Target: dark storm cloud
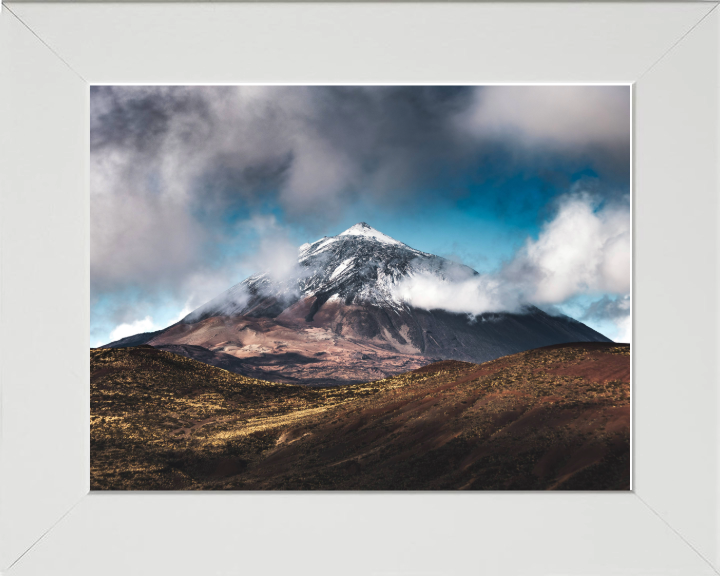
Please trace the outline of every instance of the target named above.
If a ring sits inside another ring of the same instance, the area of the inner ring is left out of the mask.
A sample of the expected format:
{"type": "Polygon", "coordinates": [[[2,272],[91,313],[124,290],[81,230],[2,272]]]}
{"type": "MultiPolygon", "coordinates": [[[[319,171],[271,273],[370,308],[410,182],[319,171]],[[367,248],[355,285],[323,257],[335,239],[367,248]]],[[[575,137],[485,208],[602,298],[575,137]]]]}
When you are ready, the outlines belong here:
{"type": "Polygon", "coordinates": [[[198,90],[178,87],[159,88],[125,87],[121,89],[104,86],[92,87],[92,111],[91,148],[94,154],[108,147],[128,147],[150,155],[158,147],[169,130],[174,117],[181,115],[195,120],[194,126],[189,126],[184,136],[191,141],[208,134],[209,122],[211,118],[207,102],[203,93],[198,90]]]}
{"type": "MultiPolygon", "coordinates": [[[[283,211],[286,219],[316,228],[340,216],[345,206],[359,197],[389,210],[466,196],[470,185],[524,176],[559,182],[575,171],[591,169],[608,189],[627,189],[629,165],[629,88],[298,87],[247,87],[92,87],[91,96],[92,288],[97,295],[134,286],[146,290],[187,291],[190,285],[222,284],[229,275],[228,260],[219,247],[236,233],[236,220],[250,217],[258,206],[271,204],[283,211]]],[[[496,193],[498,206],[509,196],[504,191],[496,193]]]]}

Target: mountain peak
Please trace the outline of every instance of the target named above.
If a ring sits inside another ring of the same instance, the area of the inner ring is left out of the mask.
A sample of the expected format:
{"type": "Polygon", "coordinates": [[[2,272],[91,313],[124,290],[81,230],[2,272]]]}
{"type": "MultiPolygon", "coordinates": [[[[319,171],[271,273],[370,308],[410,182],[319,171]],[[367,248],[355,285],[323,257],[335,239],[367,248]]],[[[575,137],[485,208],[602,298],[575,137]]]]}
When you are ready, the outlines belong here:
{"type": "Polygon", "coordinates": [[[337,236],[361,236],[371,238],[383,243],[401,245],[402,243],[392,238],[373,228],[364,222],[360,222],[349,228],[337,236]]]}

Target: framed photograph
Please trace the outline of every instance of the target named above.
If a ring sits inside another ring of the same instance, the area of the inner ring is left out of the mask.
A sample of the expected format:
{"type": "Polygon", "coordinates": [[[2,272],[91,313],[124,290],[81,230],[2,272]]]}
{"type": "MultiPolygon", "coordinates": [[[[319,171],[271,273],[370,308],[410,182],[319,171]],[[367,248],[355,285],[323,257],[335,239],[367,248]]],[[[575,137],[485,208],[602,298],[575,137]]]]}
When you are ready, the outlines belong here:
{"type": "Polygon", "coordinates": [[[717,574],[720,569],[718,382],[718,249],[720,22],[716,2],[515,4],[189,3],[173,4],[12,2],[0,14],[1,329],[0,570],[9,574],[184,573],[235,574],[717,574]]]}
{"type": "Polygon", "coordinates": [[[365,85],[91,86],[91,352],[91,490],[630,490],[631,88],[626,85],[365,85]]]}

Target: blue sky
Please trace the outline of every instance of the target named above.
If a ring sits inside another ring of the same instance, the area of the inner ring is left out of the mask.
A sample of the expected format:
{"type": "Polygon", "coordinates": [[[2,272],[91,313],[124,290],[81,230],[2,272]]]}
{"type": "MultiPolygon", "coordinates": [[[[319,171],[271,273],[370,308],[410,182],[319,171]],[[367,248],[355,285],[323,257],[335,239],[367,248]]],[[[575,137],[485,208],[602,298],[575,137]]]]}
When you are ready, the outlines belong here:
{"type": "Polygon", "coordinates": [[[498,280],[512,296],[571,315],[611,337],[629,340],[629,229],[630,93],[628,87],[93,87],[91,97],[91,345],[103,344],[118,336],[162,328],[258,269],[257,252],[270,241],[294,246],[340,232],[361,221],[415,248],[460,261],[498,280]]]}

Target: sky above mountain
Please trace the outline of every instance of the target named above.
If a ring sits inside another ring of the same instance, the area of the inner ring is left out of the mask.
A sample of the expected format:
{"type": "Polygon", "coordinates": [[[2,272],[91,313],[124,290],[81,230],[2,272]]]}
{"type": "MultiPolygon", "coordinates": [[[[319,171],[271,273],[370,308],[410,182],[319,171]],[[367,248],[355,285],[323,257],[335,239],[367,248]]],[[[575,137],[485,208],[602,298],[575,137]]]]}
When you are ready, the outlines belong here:
{"type": "Polygon", "coordinates": [[[412,247],[468,265],[482,274],[476,285],[414,286],[417,293],[442,307],[477,313],[474,297],[486,302],[489,290],[499,297],[497,307],[521,300],[573,316],[614,339],[629,342],[630,231],[630,87],[585,86],[397,87],[210,86],[170,87],[97,86],[91,88],[91,341],[93,346],[139,332],[161,329],[256,271],[293,269],[299,245],[337,234],[364,220],[377,230],[412,247]]]}

